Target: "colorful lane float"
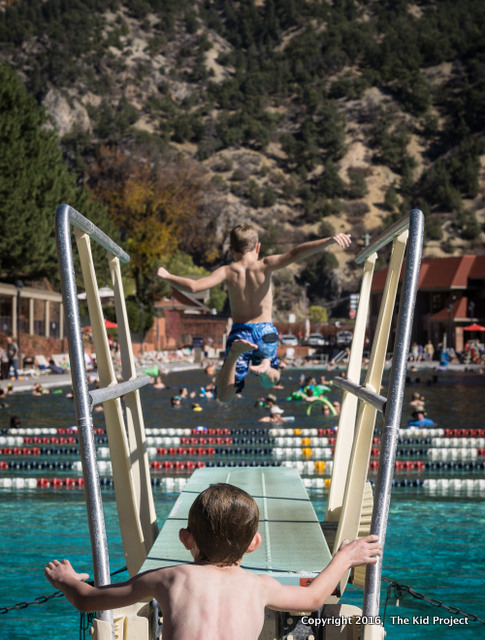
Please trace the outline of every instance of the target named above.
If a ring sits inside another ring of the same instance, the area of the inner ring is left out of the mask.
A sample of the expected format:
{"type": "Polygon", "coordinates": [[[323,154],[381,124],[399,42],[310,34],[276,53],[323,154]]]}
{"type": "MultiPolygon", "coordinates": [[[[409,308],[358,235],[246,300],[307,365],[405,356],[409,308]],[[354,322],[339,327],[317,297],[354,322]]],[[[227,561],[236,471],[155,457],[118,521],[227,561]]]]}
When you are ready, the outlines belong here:
{"type": "MultiPolygon", "coordinates": [[[[405,478],[393,480],[393,487],[414,489],[419,488],[429,494],[448,495],[467,495],[472,497],[485,494],[485,479],[461,478],[405,478]]],[[[0,477],[0,490],[32,490],[47,489],[62,490],[83,489],[84,482],[82,477],[73,478],[33,477],[22,477],[0,477]]],[[[188,480],[188,476],[151,477],[151,485],[165,493],[180,493],[184,488],[188,480]]],[[[330,486],[330,477],[303,477],[303,483],[307,489],[313,491],[326,491],[330,486]]],[[[113,488],[113,479],[108,477],[103,477],[99,480],[103,488],[113,488]]]]}
{"type": "MultiPolygon", "coordinates": [[[[199,426],[194,428],[152,428],[146,430],[147,448],[153,485],[166,492],[182,490],[183,482],[196,468],[211,467],[285,466],[295,468],[303,475],[307,488],[319,490],[328,488],[332,471],[336,431],[330,428],[295,428],[280,426],[249,428],[210,428],[199,426]]],[[[485,429],[408,428],[400,430],[395,468],[396,475],[395,486],[420,488],[428,492],[439,492],[476,494],[485,490],[479,480],[473,477],[449,478],[453,474],[472,476],[485,469],[485,429]]],[[[60,489],[82,487],[81,478],[70,478],[69,472],[81,475],[81,463],[74,458],[78,456],[77,434],[70,429],[34,429],[16,428],[0,435],[0,473],[7,472],[10,477],[0,477],[0,489],[17,490],[60,489]]],[[[103,487],[112,487],[111,466],[107,459],[109,452],[103,430],[97,429],[95,438],[97,446],[98,468],[103,487]]],[[[369,468],[371,478],[377,471],[380,440],[377,433],[373,440],[369,468]]]]}

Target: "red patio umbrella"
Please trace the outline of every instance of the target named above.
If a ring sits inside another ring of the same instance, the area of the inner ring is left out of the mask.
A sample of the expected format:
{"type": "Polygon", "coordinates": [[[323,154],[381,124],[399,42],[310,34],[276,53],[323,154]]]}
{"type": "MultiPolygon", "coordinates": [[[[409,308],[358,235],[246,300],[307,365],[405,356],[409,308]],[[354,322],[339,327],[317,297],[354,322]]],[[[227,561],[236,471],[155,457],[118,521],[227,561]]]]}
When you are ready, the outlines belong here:
{"type": "MultiPolygon", "coordinates": [[[[104,322],[106,329],[112,328],[116,328],[118,327],[117,323],[110,321],[105,319],[104,322]]],[[[93,328],[90,326],[88,327],[85,328],[89,330],[90,330],[93,328]]]]}
{"type": "Polygon", "coordinates": [[[476,323],[474,323],[465,327],[464,328],[465,331],[485,331],[485,326],[480,325],[476,323]]]}

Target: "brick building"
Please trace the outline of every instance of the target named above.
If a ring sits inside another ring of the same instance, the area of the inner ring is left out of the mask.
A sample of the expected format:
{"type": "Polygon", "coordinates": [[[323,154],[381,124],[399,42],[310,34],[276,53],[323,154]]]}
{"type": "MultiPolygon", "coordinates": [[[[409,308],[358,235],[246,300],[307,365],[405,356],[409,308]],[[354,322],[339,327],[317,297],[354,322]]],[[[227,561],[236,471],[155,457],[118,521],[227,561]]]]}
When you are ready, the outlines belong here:
{"type": "Polygon", "coordinates": [[[205,344],[212,346],[216,349],[225,349],[225,338],[230,328],[230,318],[212,313],[199,296],[196,296],[173,289],[170,298],[166,297],[156,303],[154,325],[145,337],[144,348],[148,349],[152,348],[156,350],[173,349],[185,346],[192,347],[196,338],[201,338],[205,344]]]}
{"type": "MultiPolygon", "coordinates": [[[[485,324],[485,256],[464,255],[459,257],[431,258],[423,258],[419,278],[412,340],[424,345],[429,338],[435,346],[443,342],[460,353],[469,338],[485,336],[485,332],[475,335],[464,328],[472,323],[485,324]]],[[[387,272],[387,267],[375,275],[372,287],[372,296],[369,323],[369,331],[372,333],[376,326],[378,309],[384,288],[387,272]]],[[[393,336],[391,336],[391,349],[393,344],[393,336]]],[[[393,326],[393,334],[397,327],[393,326]]]]}

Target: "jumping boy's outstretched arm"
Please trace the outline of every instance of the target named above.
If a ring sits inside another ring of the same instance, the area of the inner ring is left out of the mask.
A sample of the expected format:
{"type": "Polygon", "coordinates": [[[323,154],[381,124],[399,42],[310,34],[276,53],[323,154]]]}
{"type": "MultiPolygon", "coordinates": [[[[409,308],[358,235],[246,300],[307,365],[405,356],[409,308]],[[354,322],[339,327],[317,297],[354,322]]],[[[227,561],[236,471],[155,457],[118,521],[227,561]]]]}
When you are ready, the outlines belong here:
{"type": "Polygon", "coordinates": [[[88,574],[80,574],[75,571],[69,561],[65,559],[61,562],[54,560],[45,567],[44,574],[55,588],[63,592],[68,601],[81,611],[86,612],[93,612],[113,609],[133,604],[154,595],[155,591],[152,577],[153,571],[149,571],[138,575],[125,582],[99,587],[95,587],[83,581],[89,578],[88,574]]]}
{"type": "Polygon", "coordinates": [[[327,567],[306,587],[282,585],[276,580],[267,576],[261,578],[266,581],[266,605],[271,608],[282,611],[315,611],[322,606],[334,591],[344,573],[352,567],[364,564],[372,564],[377,562],[378,556],[382,555],[382,549],[377,536],[372,535],[358,539],[350,543],[344,542],[327,567]]]}
{"type": "Polygon", "coordinates": [[[211,274],[198,278],[187,276],[178,276],[171,274],[165,267],[160,267],[157,272],[157,275],[171,284],[176,288],[182,291],[193,293],[209,289],[223,282],[226,278],[227,270],[225,266],[215,269],[211,274]]]}
{"type": "Polygon", "coordinates": [[[351,238],[350,234],[340,233],[332,237],[320,239],[303,243],[282,254],[270,256],[263,258],[264,264],[271,270],[275,270],[283,268],[295,262],[307,259],[319,253],[323,252],[326,248],[332,244],[336,244],[345,249],[351,244],[351,238]]]}

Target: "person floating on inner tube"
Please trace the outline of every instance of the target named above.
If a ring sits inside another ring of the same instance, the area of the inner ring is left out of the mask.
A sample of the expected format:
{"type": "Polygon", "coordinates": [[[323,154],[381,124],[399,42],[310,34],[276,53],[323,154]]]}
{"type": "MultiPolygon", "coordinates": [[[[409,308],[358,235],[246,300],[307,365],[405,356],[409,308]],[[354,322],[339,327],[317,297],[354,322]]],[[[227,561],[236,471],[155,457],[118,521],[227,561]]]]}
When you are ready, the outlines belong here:
{"type": "Polygon", "coordinates": [[[330,387],[323,383],[317,384],[315,378],[307,377],[298,390],[293,392],[287,399],[288,401],[295,400],[293,401],[304,400],[308,402],[312,402],[326,398],[326,394],[330,392],[330,387]]]}

